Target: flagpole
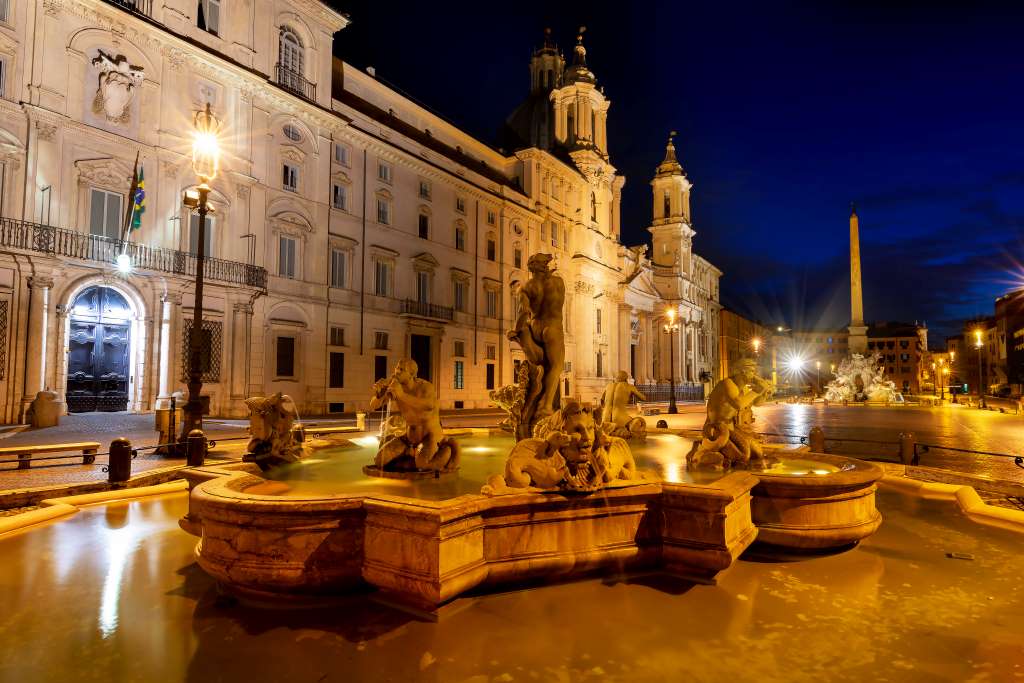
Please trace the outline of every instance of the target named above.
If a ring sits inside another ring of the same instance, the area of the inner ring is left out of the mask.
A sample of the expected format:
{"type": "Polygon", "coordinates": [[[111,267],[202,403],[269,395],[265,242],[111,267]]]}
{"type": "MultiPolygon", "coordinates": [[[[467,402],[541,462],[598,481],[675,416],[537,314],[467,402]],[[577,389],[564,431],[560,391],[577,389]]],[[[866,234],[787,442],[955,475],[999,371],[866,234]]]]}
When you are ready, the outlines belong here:
{"type": "Polygon", "coordinates": [[[134,216],[135,204],[135,197],[138,186],[138,167],[140,152],[137,152],[137,154],[134,166],[132,182],[128,196],[128,208],[127,208],[121,234],[122,249],[121,254],[125,253],[127,240],[131,225],[131,221],[134,216]]]}

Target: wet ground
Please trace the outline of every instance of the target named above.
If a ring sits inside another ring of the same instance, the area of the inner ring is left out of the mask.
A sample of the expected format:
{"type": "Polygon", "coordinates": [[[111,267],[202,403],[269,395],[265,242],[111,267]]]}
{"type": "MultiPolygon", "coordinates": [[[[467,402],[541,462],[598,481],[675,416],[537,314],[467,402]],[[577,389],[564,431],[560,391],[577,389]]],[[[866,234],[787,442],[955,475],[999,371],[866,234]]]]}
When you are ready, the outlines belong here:
{"type": "MultiPolygon", "coordinates": [[[[905,407],[901,408],[825,406],[821,404],[790,404],[780,403],[755,408],[756,431],[806,436],[812,427],[819,426],[826,432],[828,453],[896,460],[898,452],[896,446],[901,432],[911,432],[919,443],[1024,456],[1024,417],[950,405],[934,408],[905,407]],[[887,445],[858,443],[842,439],[858,439],[884,441],[887,445]]],[[[942,468],[1024,482],[1024,469],[1015,466],[1012,458],[957,453],[932,447],[928,452],[921,452],[921,466],[942,468]]],[[[702,411],[673,416],[672,426],[700,429],[704,419],[702,411]]],[[[663,414],[648,420],[665,419],[663,414]]]]}
{"type": "Polygon", "coordinates": [[[878,503],[886,519],[879,532],[854,549],[838,555],[797,559],[750,555],[719,576],[716,586],[696,585],[661,575],[597,579],[460,599],[444,608],[436,624],[364,597],[343,599],[322,609],[260,609],[226,600],[193,561],[194,538],[179,530],[176,523],[188,503],[182,494],[86,509],[69,519],[0,538],[0,680],[7,681],[420,681],[469,682],[502,681],[787,681],[1024,681],[1024,559],[1021,536],[970,522],[949,505],[882,492],[878,503]]]}

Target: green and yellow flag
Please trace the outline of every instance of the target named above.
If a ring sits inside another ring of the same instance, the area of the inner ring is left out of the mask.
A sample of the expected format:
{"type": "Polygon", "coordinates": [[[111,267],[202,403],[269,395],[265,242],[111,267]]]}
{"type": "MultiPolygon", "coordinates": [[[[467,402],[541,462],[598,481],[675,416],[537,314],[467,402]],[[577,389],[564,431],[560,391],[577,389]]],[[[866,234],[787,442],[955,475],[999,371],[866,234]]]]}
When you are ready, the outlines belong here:
{"type": "Polygon", "coordinates": [[[132,209],[131,230],[137,230],[141,228],[142,215],[146,209],[145,198],[144,175],[144,168],[139,168],[137,183],[134,196],[134,203],[132,209]]]}

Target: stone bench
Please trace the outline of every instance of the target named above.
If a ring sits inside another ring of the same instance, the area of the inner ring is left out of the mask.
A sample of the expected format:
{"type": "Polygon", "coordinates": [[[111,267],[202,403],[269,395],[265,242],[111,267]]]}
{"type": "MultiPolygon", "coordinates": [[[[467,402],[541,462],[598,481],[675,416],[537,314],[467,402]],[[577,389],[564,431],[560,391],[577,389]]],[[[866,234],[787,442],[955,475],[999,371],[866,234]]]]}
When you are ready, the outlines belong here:
{"type": "Polygon", "coordinates": [[[42,445],[29,445],[6,447],[0,448],[0,464],[11,462],[17,462],[17,469],[29,469],[33,459],[40,460],[67,459],[71,455],[35,457],[40,454],[53,453],[61,453],[69,451],[82,451],[82,464],[93,464],[100,446],[99,442],[74,442],[69,443],[42,445]],[[7,458],[3,456],[16,456],[16,458],[7,458]]]}

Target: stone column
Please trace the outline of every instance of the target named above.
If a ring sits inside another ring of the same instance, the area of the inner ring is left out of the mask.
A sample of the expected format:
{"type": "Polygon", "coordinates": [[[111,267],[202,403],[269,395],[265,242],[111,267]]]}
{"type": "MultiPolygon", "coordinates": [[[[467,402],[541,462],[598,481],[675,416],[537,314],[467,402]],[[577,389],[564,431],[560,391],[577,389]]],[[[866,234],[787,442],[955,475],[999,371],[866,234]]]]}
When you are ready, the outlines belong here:
{"type": "Polygon", "coordinates": [[[182,297],[180,292],[166,292],[162,297],[161,324],[159,387],[158,399],[167,399],[179,386],[178,380],[175,376],[175,370],[178,364],[181,346],[181,311],[182,297]]]}
{"type": "Polygon", "coordinates": [[[249,350],[251,342],[251,330],[253,310],[252,305],[247,301],[234,304],[231,328],[231,344],[230,397],[232,404],[229,408],[234,413],[235,403],[245,399],[249,384],[249,350]]]}
{"type": "MultiPolygon", "coordinates": [[[[630,360],[630,349],[632,342],[632,329],[631,325],[632,315],[632,308],[629,304],[618,303],[618,334],[611,337],[618,345],[618,367],[614,369],[624,371],[631,375],[630,360]]],[[[614,371],[609,375],[614,377],[614,371]]]]}
{"type": "Polygon", "coordinates": [[[54,282],[51,277],[38,275],[27,279],[30,290],[28,330],[26,337],[26,369],[22,402],[22,415],[39,391],[43,390],[46,366],[45,359],[49,297],[54,282]]]}

